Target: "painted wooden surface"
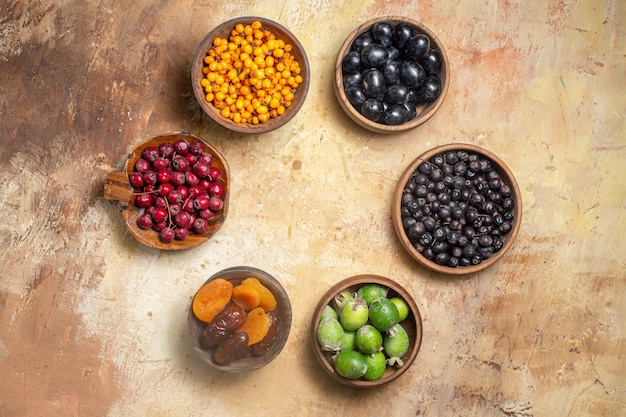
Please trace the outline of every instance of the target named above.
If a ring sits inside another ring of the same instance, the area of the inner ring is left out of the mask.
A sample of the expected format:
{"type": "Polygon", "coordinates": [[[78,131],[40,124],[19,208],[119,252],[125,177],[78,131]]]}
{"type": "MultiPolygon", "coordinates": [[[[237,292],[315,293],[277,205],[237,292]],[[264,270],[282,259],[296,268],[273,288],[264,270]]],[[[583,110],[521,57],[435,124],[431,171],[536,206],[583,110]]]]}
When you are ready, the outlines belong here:
{"type": "Polygon", "coordinates": [[[278,415],[501,416],[626,416],[626,303],[625,242],[626,76],[626,6],[618,0],[530,1],[289,1],[267,2],[188,0],[29,1],[9,0],[0,5],[0,270],[0,416],[274,416],[278,415]],[[432,146],[458,141],[480,145],[500,156],[512,169],[522,189],[525,217],[516,243],[501,261],[482,273],[459,279],[428,272],[403,252],[394,234],[389,212],[395,182],[413,158],[432,146]],[[223,153],[231,168],[231,207],[224,225],[208,243],[185,252],[167,253],[141,246],[126,231],[118,205],[102,198],[106,173],[120,170],[129,151],[141,141],[173,130],[185,130],[203,137],[223,153]],[[199,41],[217,24],[238,15],[259,15],[287,25],[306,48],[312,68],[309,96],[298,115],[279,131],[248,137],[226,131],[201,114],[190,85],[190,60],[199,41]],[[451,62],[451,85],[444,105],[426,125],[394,137],[380,136],[361,129],[344,114],[332,93],[335,53],[351,30],[372,16],[408,15],[430,27],[445,45],[451,62]],[[367,272],[389,277],[408,287],[424,317],[423,346],[413,366],[397,381],[381,389],[362,391],[338,385],[316,363],[308,337],[311,312],[326,289],[341,278],[367,272]],[[269,366],[249,374],[225,374],[208,368],[194,353],[186,333],[186,308],[196,288],[217,270],[237,265],[252,265],[277,276],[292,298],[293,326],[284,351],[269,366]]]}

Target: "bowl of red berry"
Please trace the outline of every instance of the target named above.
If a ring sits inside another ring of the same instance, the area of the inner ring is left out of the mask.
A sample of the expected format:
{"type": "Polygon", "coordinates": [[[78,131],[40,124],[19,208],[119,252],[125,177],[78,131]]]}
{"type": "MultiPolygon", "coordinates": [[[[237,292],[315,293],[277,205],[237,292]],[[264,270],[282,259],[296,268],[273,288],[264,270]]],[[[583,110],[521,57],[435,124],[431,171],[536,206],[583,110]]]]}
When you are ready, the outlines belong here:
{"type": "Polygon", "coordinates": [[[238,17],[222,23],[208,33],[197,48],[192,61],[191,76],[194,94],[203,111],[214,121],[227,129],[240,133],[262,133],[277,129],[292,119],[303,105],[309,88],[309,64],[304,48],[295,35],[282,25],[269,19],[258,17],[238,17]]]}
{"type": "Polygon", "coordinates": [[[289,298],[284,288],[276,278],[264,271],[250,266],[236,266],[217,272],[206,280],[193,296],[188,308],[187,320],[189,333],[194,350],[208,365],[227,372],[246,372],[261,368],[275,359],[286,344],[290,331],[292,319],[292,312],[289,298]]]}
{"type": "Polygon", "coordinates": [[[456,143],[436,147],[427,151],[411,162],[399,179],[393,196],[392,217],[394,229],[404,249],[419,263],[432,270],[448,274],[458,275],[475,273],[493,265],[510,249],[520,229],[522,213],[522,202],[520,189],[512,172],[502,160],[490,151],[472,144],[456,143]]]}
{"type": "Polygon", "coordinates": [[[346,38],[337,55],[335,70],[335,93],[342,108],[352,120],[361,126],[376,133],[391,134],[408,130],[423,124],[435,114],[442,104],[448,90],[450,75],[448,58],[443,45],[434,33],[420,22],[401,16],[386,16],[373,19],[359,26],[346,38]]]}
{"type": "Polygon", "coordinates": [[[395,380],[405,373],[416,359],[422,340],[422,319],[416,303],[411,295],[402,285],[386,277],[370,274],[361,274],[344,279],[331,286],[319,300],[312,318],[310,335],[315,357],[326,373],[343,384],[360,388],[377,387],[395,380]]]}
{"type": "Polygon", "coordinates": [[[186,132],[172,132],[147,140],[136,147],[128,156],[122,172],[110,172],[105,179],[104,196],[107,200],[119,201],[126,227],[136,240],[149,247],[165,250],[178,250],[191,248],[206,242],[222,225],[227,215],[229,203],[229,169],[225,159],[218,150],[197,136],[186,132]]]}

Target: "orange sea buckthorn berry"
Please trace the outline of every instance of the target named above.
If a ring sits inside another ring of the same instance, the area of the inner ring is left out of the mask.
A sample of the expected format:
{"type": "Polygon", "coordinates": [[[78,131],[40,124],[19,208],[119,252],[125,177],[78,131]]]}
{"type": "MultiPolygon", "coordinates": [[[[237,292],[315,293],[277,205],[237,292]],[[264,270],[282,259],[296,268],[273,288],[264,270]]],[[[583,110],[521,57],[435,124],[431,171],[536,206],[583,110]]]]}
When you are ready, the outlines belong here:
{"type": "Polygon", "coordinates": [[[303,82],[298,61],[291,55],[292,45],[288,44],[263,27],[260,21],[255,21],[248,25],[238,24],[231,30],[228,38],[217,37],[212,41],[212,45],[204,59],[203,76],[200,84],[206,93],[206,100],[212,103],[221,112],[222,116],[230,119],[237,123],[265,123],[271,118],[284,114],[294,97],[295,89],[303,82]]]}

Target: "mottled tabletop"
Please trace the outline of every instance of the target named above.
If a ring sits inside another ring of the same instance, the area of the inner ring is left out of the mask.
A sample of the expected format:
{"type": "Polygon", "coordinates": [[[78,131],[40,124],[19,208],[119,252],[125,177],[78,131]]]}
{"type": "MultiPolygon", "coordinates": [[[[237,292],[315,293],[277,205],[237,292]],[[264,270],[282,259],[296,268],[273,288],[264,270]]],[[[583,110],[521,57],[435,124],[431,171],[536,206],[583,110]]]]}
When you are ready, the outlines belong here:
{"type": "Polygon", "coordinates": [[[0,416],[274,416],[278,415],[399,416],[626,416],[626,275],[625,268],[626,144],[626,6],[617,0],[559,1],[290,1],[268,2],[190,0],[30,1],[9,0],[0,6],[0,243],[0,416]],[[418,265],[402,248],[392,227],[390,207],[397,180],[411,160],[431,147],[456,142],[475,144],[495,153],[509,166],[520,186],[523,203],[522,225],[514,245],[501,260],[482,272],[466,276],[442,275],[418,265]],[[142,246],[125,230],[119,204],[102,198],[106,174],[121,169],[129,152],[142,141],[178,129],[196,134],[215,146],[227,158],[231,172],[230,210],[222,227],[207,243],[186,251],[161,251],[142,246]],[[288,124],[273,132],[250,135],[231,133],[204,116],[193,94],[189,71],[196,46],[213,27],[236,16],[262,16],[287,26],[305,47],[311,66],[310,90],[302,109],[288,124]],[[362,129],[345,115],[333,93],[335,55],[350,32],[371,18],[388,15],[406,15],[428,26],[444,44],[450,61],[450,87],[442,107],[426,124],[398,135],[381,135],[362,129]],[[422,347],[413,365],[398,380],[376,389],[349,388],[329,378],[316,361],[308,332],[316,302],[333,283],[362,272],[386,276],[407,287],[421,310],[424,329],[422,347]],[[224,268],[250,265],[274,275],[290,294],[294,320],[284,351],[266,367],[246,374],[229,374],[210,368],[195,354],[187,335],[186,315],[191,296],[205,279],[224,268]]]}

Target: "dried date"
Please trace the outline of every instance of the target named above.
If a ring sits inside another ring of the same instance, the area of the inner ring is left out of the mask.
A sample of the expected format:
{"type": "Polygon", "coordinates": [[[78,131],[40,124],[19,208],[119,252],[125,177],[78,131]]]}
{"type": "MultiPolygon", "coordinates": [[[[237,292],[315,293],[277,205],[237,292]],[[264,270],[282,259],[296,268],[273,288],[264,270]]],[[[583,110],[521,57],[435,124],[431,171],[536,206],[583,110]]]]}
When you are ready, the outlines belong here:
{"type": "Polygon", "coordinates": [[[246,313],[244,309],[235,303],[231,303],[224,308],[205,328],[202,335],[201,340],[202,345],[206,348],[212,348],[224,341],[238,328],[245,323],[246,317],[246,313]]]}
{"type": "Polygon", "coordinates": [[[238,332],[230,336],[219,344],[218,345],[214,353],[214,361],[221,365],[227,365],[242,351],[248,349],[248,335],[243,332],[238,332]]]}

